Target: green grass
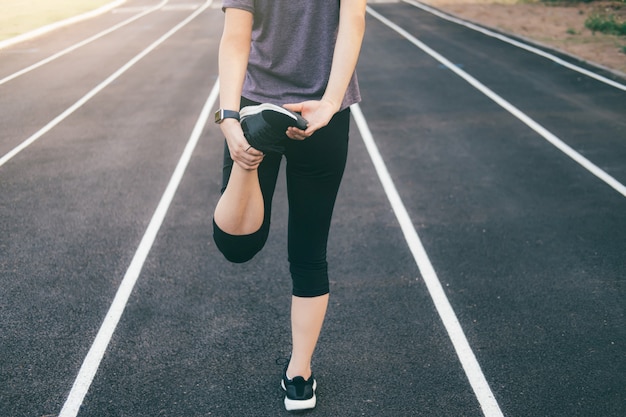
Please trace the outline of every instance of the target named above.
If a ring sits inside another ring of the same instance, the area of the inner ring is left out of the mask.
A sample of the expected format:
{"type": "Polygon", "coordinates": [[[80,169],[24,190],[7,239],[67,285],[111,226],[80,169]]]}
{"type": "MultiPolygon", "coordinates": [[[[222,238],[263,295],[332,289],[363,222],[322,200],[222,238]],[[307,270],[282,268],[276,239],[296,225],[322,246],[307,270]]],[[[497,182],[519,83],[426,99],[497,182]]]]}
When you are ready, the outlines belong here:
{"type": "Polygon", "coordinates": [[[593,32],[599,32],[607,34],[622,36],[626,36],[626,22],[619,20],[611,13],[594,13],[587,18],[584,25],[593,32]]]}
{"type": "Polygon", "coordinates": [[[562,5],[568,5],[580,3],[589,3],[595,1],[593,0],[541,0],[542,3],[545,3],[549,5],[553,5],[557,6],[562,5]]]}
{"type": "MultiPolygon", "coordinates": [[[[539,0],[544,3],[557,4],[567,4],[586,3],[591,3],[597,1],[603,1],[601,0],[539,0]]],[[[612,0],[616,3],[626,3],[626,0],[612,0]]]]}

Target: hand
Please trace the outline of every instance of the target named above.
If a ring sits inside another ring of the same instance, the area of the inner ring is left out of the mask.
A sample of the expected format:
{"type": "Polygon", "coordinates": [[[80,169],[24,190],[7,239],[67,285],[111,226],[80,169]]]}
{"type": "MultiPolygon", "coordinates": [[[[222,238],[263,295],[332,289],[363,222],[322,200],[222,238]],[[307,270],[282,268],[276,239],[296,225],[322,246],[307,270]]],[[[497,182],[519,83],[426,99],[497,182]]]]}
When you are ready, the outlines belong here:
{"type": "Polygon", "coordinates": [[[230,154],[233,161],[246,170],[252,170],[257,169],[259,165],[263,160],[264,154],[260,151],[254,148],[247,142],[240,125],[238,121],[234,119],[226,119],[219,125],[226,139],[230,154]]]}
{"type": "Polygon", "coordinates": [[[325,100],[312,100],[299,103],[286,104],[284,107],[291,111],[300,113],[309,122],[305,131],[294,127],[289,127],[286,134],[289,138],[296,140],[303,140],[311,136],[314,132],[327,125],[338,109],[336,107],[333,103],[325,100]]]}

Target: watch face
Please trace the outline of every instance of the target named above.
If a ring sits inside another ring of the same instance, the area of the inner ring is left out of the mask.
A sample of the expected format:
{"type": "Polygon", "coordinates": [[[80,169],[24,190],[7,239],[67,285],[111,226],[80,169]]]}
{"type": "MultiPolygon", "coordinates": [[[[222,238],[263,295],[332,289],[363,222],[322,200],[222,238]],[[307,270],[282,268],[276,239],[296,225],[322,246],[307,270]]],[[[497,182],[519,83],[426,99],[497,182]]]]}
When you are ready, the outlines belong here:
{"type": "Polygon", "coordinates": [[[215,123],[219,123],[221,122],[223,118],[222,114],[222,110],[221,109],[217,111],[216,110],[215,117],[215,123]]]}

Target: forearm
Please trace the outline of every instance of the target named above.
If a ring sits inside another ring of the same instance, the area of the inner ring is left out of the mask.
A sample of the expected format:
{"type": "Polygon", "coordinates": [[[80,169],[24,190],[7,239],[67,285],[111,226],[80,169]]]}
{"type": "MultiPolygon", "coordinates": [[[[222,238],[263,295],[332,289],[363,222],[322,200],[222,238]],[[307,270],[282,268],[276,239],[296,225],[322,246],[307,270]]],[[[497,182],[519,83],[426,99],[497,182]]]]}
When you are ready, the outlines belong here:
{"type": "Polygon", "coordinates": [[[339,110],[349,83],[356,67],[365,31],[365,0],[344,0],[341,5],[339,29],[334,52],[330,76],[323,99],[333,105],[336,110],[339,110]]]}
{"type": "Polygon", "coordinates": [[[252,18],[251,14],[242,10],[232,9],[227,9],[226,14],[224,30],[220,43],[218,58],[219,73],[220,81],[220,107],[229,110],[239,110],[241,95],[250,51],[252,18]]]}
{"type": "MultiPolygon", "coordinates": [[[[228,8],[226,12],[223,35],[221,39],[218,57],[219,61],[220,91],[220,107],[224,109],[239,111],[241,95],[245,78],[250,50],[253,18],[251,13],[242,10],[228,8]]],[[[234,119],[226,119],[220,125],[221,130],[227,142],[231,157],[243,170],[255,170],[263,159],[261,151],[249,150],[249,144],[245,138],[239,122],[234,119]]]]}

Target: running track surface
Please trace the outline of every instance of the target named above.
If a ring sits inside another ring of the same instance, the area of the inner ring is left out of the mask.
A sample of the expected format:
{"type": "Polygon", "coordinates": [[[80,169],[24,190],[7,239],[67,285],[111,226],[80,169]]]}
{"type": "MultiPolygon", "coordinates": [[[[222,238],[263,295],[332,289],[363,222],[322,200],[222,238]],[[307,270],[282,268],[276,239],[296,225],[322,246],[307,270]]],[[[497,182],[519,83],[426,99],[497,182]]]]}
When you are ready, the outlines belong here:
{"type": "MultiPolygon", "coordinates": [[[[318,380],[318,407],[308,414],[327,416],[626,416],[626,340],[624,284],[626,269],[626,82],[598,69],[434,14],[415,2],[371,2],[359,69],[363,102],[353,109],[350,158],[337,206],[328,251],[331,268],[331,304],[313,367],[318,380]]],[[[285,246],[287,212],[284,180],[277,188],[272,234],[263,252],[244,266],[229,265],[216,250],[211,239],[211,214],[220,193],[222,138],[210,119],[216,107],[217,51],[223,16],[218,2],[130,0],[107,13],[0,50],[0,416],[284,416],[279,379],[290,346],[288,317],[290,286],[285,246]]]]}

